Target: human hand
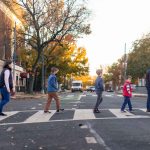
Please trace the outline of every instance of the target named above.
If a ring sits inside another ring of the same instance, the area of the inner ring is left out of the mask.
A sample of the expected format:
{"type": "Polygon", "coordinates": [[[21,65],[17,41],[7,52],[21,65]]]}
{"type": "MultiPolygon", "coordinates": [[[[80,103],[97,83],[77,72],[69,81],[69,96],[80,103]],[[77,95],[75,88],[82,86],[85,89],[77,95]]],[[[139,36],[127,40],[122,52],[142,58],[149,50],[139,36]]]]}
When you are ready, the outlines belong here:
{"type": "Polygon", "coordinates": [[[15,91],[12,89],[10,92],[11,96],[14,96],[15,95],[15,91]]]}

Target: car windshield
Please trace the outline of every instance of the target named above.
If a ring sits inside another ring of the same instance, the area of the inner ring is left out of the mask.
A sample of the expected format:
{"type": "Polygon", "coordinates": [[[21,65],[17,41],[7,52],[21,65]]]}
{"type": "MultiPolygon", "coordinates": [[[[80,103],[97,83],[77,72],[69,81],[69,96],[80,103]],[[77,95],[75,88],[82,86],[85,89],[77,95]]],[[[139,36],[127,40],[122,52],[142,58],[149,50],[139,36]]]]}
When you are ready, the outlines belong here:
{"type": "Polygon", "coordinates": [[[82,84],[80,83],[72,83],[73,86],[80,86],[82,84]]]}

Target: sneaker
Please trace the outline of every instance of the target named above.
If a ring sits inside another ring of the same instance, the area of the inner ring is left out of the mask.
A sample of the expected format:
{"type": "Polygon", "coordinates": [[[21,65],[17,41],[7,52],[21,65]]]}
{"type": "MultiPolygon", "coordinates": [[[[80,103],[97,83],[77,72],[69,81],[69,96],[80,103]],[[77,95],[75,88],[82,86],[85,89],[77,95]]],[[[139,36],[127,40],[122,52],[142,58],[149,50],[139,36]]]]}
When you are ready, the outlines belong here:
{"type": "Polygon", "coordinates": [[[135,111],[133,109],[128,111],[131,112],[131,113],[135,111]]]}
{"type": "Polygon", "coordinates": [[[44,111],[44,113],[52,113],[49,111],[44,111]]]}
{"type": "Polygon", "coordinates": [[[100,113],[101,112],[97,109],[92,112],[96,113],[100,113]]]}
{"type": "Polygon", "coordinates": [[[150,110],[147,110],[145,111],[149,113],[150,111],[150,110]]]}
{"type": "Polygon", "coordinates": [[[121,110],[121,113],[126,113],[126,111],[125,110],[121,110]]]}
{"type": "Polygon", "coordinates": [[[59,112],[63,112],[65,110],[63,109],[59,109],[55,111],[58,113],[59,112]]]}
{"type": "Polygon", "coordinates": [[[7,116],[7,115],[1,112],[0,115],[1,116],[7,116]]]}

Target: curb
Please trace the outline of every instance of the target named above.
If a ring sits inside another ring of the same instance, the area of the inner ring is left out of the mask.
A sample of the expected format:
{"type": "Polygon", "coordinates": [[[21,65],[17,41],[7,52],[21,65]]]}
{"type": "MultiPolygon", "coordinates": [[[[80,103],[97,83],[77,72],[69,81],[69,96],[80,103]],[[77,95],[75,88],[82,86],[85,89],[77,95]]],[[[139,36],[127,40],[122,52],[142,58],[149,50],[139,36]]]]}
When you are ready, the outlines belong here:
{"type": "MultiPolygon", "coordinates": [[[[25,100],[34,99],[38,99],[43,98],[41,99],[45,98],[43,99],[47,98],[47,94],[42,94],[44,95],[40,94],[42,95],[34,94],[32,95],[28,94],[30,95],[26,94],[22,94],[20,95],[16,95],[11,97],[12,100],[25,100]]],[[[58,94],[66,94],[70,92],[66,91],[64,92],[58,92],[58,94]]]]}

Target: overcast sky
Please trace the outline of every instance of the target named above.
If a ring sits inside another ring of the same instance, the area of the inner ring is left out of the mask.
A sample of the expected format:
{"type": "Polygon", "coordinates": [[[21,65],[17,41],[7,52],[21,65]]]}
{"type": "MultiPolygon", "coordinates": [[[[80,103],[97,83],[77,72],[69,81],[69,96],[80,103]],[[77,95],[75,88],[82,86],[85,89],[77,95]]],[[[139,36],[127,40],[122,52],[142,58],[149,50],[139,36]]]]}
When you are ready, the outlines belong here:
{"type": "Polygon", "coordinates": [[[92,32],[92,34],[79,40],[78,42],[78,46],[84,46],[87,50],[87,54],[89,58],[90,68],[90,74],[94,75],[95,74],[95,70],[100,66],[98,65],[104,65],[111,64],[114,62],[124,54],[124,48],[125,42],[127,45],[127,52],[131,49],[132,43],[137,39],[141,38],[143,34],[147,34],[150,30],[150,0],[89,0],[88,5],[88,6],[92,11],[92,16],[90,20],[92,32]]]}

